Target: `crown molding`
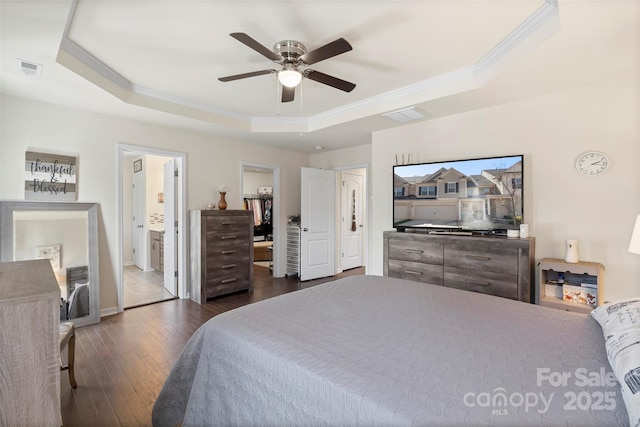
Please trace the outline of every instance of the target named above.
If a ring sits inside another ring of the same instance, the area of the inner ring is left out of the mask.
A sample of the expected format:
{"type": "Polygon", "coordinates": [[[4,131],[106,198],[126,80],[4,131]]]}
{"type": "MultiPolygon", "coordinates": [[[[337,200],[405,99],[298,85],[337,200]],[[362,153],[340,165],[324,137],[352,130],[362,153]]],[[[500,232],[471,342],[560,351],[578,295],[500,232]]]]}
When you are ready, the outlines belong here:
{"type": "Polygon", "coordinates": [[[559,31],[559,27],[550,23],[557,23],[557,18],[559,13],[557,0],[546,0],[544,4],[479,60],[476,64],[411,85],[378,95],[359,102],[350,104],[309,117],[309,130],[315,130],[334,125],[344,122],[387,112],[397,109],[468,91],[482,87],[496,75],[502,69],[527,53],[559,31]],[[336,123],[336,118],[343,119],[336,123]]]}
{"type": "Polygon", "coordinates": [[[251,117],[237,114],[183,98],[151,89],[130,81],[98,58],[68,36],[72,25],[79,0],[74,0],[70,12],[61,40],[56,61],[62,65],[125,102],[131,104],[205,121],[239,130],[250,130],[251,117]]]}
{"type": "Polygon", "coordinates": [[[253,132],[308,132],[375,115],[482,87],[501,70],[526,54],[559,31],[558,21],[559,9],[557,0],[548,0],[477,62],[470,66],[363,100],[307,117],[250,117],[151,89],[130,81],[71,39],[69,35],[79,0],[74,0],[68,18],[58,52],[57,62],[127,103],[212,123],[229,128],[253,132]]]}
{"type": "Polygon", "coordinates": [[[56,58],[57,62],[123,101],[130,104],[141,106],[169,113],[176,114],[240,130],[250,130],[250,117],[236,114],[158,91],[136,84],[128,80],[69,38],[63,38],[56,58]]]}
{"type": "Polygon", "coordinates": [[[558,26],[548,25],[558,18],[559,13],[558,0],[545,0],[545,3],[485,55],[481,58],[475,66],[475,73],[480,76],[491,73],[491,68],[496,68],[504,63],[508,57],[518,50],[526,50],[527,53],[559,30],[558,26]],[[546,32],[542,30],[545,28],[551,28],[552,32],[546,32]],[[523,49],[526,45],[527,49],[523,49]]]}

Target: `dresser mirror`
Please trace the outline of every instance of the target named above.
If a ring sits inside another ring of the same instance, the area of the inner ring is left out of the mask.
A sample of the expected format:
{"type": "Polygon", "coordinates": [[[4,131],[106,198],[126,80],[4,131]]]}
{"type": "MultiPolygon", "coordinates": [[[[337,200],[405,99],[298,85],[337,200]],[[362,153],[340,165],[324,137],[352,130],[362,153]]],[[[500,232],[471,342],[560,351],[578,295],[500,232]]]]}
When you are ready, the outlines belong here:
{"type": "Polygon", "coordinates": [[[0,201],[0,261],[7,262],[42,258],[49,259],[61,291],[60,320],[72,320],[77,327],[100,322],[98,247],[98,224],[97,215],[98,205],[93,203],[0,201]]]}

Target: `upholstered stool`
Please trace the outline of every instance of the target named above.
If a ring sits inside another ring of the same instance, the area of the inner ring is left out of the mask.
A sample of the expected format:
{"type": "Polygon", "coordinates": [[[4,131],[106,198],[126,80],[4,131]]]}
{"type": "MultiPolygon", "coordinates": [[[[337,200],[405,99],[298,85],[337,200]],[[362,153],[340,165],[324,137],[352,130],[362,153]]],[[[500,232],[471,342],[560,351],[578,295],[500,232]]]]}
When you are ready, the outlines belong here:
{"type": "Polygon", "coordinates": [[[60,348],[60,353],[64,350],[65,346],[68,347],[67,365],[61,365],[61,371],[65,370],[69,370],[69,381],[72,388],[77,388],[77,384],[75,379],[74,370],[75,344],[75,330],[73,322],[68,321],[66,322],[60,322],[59,330],[60,348]]]}

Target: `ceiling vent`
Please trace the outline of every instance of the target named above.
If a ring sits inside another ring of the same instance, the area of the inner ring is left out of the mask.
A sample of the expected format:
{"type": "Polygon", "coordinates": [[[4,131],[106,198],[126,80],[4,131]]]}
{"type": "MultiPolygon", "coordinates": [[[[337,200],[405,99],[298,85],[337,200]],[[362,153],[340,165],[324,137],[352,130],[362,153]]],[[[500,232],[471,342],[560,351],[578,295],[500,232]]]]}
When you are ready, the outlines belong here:
{"type": "Polygon", "coordinates": [[[413,121],[419,120],[425,118],[429,116],[428,114],[420,110],[415,107],[409,107],[407,108],[386,113],[382,115],[394,121],[403,123],[413,121]]]}
{"type": "Polygon", "coordinates": [[[42,64],[39,64],[19,59],[16,59],[17,63],[17,67],[20,72],[27,76],[32,77],[41,77],[42,73],[42,68],[43,68],[42,64]]]}

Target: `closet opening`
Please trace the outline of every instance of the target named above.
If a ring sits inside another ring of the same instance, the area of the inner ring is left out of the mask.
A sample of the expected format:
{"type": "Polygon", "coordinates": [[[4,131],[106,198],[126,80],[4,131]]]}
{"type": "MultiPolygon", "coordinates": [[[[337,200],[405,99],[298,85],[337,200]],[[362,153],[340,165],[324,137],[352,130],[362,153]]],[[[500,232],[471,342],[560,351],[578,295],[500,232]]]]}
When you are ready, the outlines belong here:
{"type": "Polygon", "coordinates": [[[244,209],[253,211],[254,231],[253,239],[254,267],[273,276],[274,270],[274,261],[276,254],[274,247],[274,237],[275,233],[274,226],[274,169],[270,168],[244,164],[242,169],[243,197],[244,209]]]}

